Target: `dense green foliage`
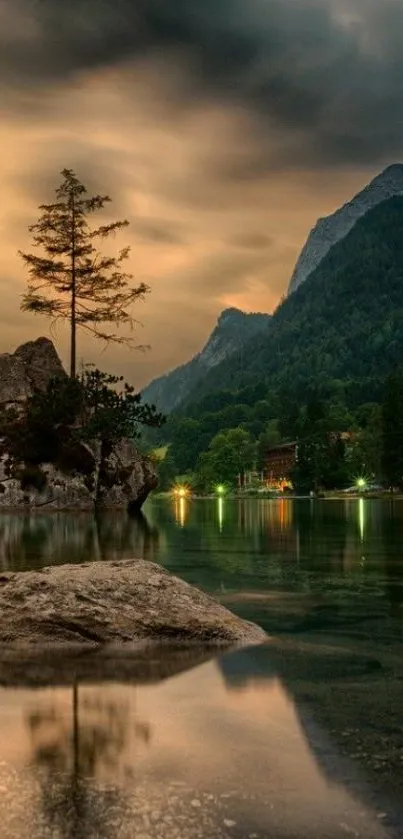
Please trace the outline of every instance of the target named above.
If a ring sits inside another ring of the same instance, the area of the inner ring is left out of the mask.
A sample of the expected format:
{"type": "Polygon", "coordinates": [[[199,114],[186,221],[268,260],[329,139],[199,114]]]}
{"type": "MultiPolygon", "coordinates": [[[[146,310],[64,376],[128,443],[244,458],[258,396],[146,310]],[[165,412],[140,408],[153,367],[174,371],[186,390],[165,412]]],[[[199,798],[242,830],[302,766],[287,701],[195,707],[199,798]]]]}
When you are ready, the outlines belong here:
{"type": "Polygon", "coordinates": [[[349,482],[349,464],[345,444],[340,434],[332,430],[330,412],[326,412],[325,407],[317,398],[313,397],[300,413],[296,435],[298,442],[298,458],[293,471],[292,477],[295,488],[299,491],[313,491],[317,492],[323,489],[331,489],[335,487],[345,487],[349,482]]]}
{"type": "MultiPolygon", "coordinates": [[[[163,430],[162,438],[170,443],[170,451],[180,474],[194,469],[200,454],[207,450],[212,440],[218,433],[238,427],[241,427],[256,439],[266,432],[267,425],[276,420],[278,409],[277,403],[270,404],[264,399],[267,389],[265,385],[258,385],[237,392],[225,391],[207,396],[196,406],[190,406],[188,414],[171,414],[163,430]]],[[[276,440],[280,439],[278,434],[276,440]]]]}
{"type": "MultiPolygon", "coordinates": [[[[265,469],[265,459],[269,450],[283,442],[298,441],[298,461],[291,477],[297,491],[304,492],[350,487],[362,475],[370,484],[383,480],[386,486],[403,484],[403,477],[398,480],[399,474],[403,476],[403,456],[396,457],[396,447],[403,451],[403,411],[398,415],[402,417],[401,424],[390,410],[388,399],[390,384],[384,387],[384,400],[381,404],[368,403],[351,412],[340,404],[322,400],[313,392],[307,395],[307,401],[301,405],[289,403],[281,420],[272,419],[262,424],[260,433],[252,434],[244,425],[222,430],[208,438],[205,426],[223,421],[220,413],[181,420],[177,425],[182,437],[175,436],[159,469],[162,489],[168,489],[180,475],[197,490],[210,490],[214,484],[224,482],[233,487],[238,484],[239,476],[250,469],[259,473],[265,469]],[[397,466],[393,477],[383,467],[385,460],[397,466]],[[389,433],[391,425],[386,422],[385,417],[393,418],[393,433],[389,433]]],[[[394,393],[393,400],[403,400],[403,385],[398,394],[394,393]]]]}
{"type": "Polygon", "coordinates": [[[253,440],[248,432],[241,428],[235,428],[227,431],[223,431],[214,437],[207,450],[200,456],[197,466],[198,479],[202,489],[212,490],[217,483],[232,486],[236,485],[239,476],[242,485],[246,470],[253,467],[256,455],[256,448],[253,440]]]}
{"type": "Polygon", "coordinates": [[[399,488],[403,487],[403,374],[400,370],[390,375],[386,383],[381,419],[382,459],[382,473],[385,481],[389,486],[399,488]]]}

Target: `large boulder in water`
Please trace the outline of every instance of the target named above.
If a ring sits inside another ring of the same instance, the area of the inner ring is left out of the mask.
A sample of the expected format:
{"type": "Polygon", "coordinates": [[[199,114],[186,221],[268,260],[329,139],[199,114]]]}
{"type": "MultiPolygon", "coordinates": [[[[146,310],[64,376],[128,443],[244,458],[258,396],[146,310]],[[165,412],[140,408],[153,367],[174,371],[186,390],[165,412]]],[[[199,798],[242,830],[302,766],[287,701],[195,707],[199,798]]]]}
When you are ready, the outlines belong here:
{"type": "Polygon", "coordinates": [[[42,657],[41,677],[55,682],[63,665],[63,653],[108,650],[119,654],[141,650],[145,659],[152,657],[155,649],[165,645],[167,652],[170,645],[186,644],[202,649],[256,644],[268,639],[260,627],[238,618],[212,598],[153,563],[134,559],[48,567],[38,572],[9,572],[0,575],[0,682],[6,683],[9,673],[37,667],[38,657],[42,657]]]}

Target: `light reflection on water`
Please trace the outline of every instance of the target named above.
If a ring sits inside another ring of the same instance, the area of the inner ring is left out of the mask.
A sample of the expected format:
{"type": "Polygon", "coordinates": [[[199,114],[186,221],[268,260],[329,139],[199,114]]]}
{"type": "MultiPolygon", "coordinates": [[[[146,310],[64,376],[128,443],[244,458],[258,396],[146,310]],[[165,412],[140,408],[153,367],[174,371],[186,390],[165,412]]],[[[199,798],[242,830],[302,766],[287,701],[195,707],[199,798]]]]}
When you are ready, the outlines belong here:
{"type": "Polygon", "coordinates": [[[330,579],[348,582],[354,588],[378,586],[396,609],[402,605],[403,567],[401,561],[401,544],[403,533],[403,503],[362,499],[328,502],[280,500],[232,500],[221,497],[210,501],[195,501],[182,498],[165,501],[150,501],[145,505],[144,514],[134,519],[118,513],[107,513],[97,520],[87,514],[0,514],[0,567],[4,570],[26,570],[50,564],[124,558],[136,556],[161,563],[190,582],[212,592],[280,589],[302,593],[319,586],[328,591],[330,579]]]}
{"type": "Polygon", "coordinates": [[[153,686],[116,684],[40,690],[1,691],[0,740],[0,815],[3,839],[25,839],[29,817],[30,838],[55,837],[119,839],[123,837],[151,837],[157,839],[236,836],[277,837],[343,837],[347,833],[378,839],[387,836],[375,813],[358,800],[330,773],[318,747],[318,731],[311,739],[306,718],[302,726],[298,710],[271,664],[269,647],[235,653],[153,686]]]}

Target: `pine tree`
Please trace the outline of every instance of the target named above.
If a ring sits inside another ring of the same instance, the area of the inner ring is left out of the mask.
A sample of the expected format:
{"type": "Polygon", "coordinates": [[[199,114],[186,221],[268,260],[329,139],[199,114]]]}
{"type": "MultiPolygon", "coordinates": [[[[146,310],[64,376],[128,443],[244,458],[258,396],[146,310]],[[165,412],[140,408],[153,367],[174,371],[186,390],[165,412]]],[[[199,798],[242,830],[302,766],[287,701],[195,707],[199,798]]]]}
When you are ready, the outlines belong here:
{"type": "Polygon", "coordinates": [[[29,270],[28,291],[23,295],[22,310],[51,317],[52,321],[67,320],[70,328],[70,375],[75,378],[77,370],[76,353],[78,327],[84,328],[101,340],[133,346],[131,338],[121,336],[107,328],[107,324],[128,326],[132,329],[135,322],[130,311],[132,305],[150,290],[144,283],[132,287],[132,275],[124,272],[122,267],[130,252],[128,246],[120,251],[117,257],[101,255],[95,245],[129,224],[127,220],[110,223],[91,230],[88,218],[110,201],[109,196],[96,195],[88,198],[86,188],[78,179],[72,170],[64,169],[61,173],[63,180],[56,192],[56,202],[38,207],[41,213],[37,223],[30,227],[34,246],[44,251],[44,257],[31,253],[19,252],[29,270]]]}

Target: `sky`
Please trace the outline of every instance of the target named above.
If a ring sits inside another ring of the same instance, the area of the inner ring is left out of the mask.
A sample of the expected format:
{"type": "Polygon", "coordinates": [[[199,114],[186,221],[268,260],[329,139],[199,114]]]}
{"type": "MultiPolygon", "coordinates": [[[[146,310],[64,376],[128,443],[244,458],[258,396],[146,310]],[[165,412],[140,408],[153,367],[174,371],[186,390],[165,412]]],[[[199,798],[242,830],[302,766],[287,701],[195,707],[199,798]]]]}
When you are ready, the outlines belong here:
{"type": "MultiPolygon", "coordinates": [[[[51,201],[63,167],[72,168],[92,193],[109,193],[113,200],[107,209],[112,218],[126,217],[131,225],[116,238],[116,249],[131,244],[130,269],[137,282],[147,282],[152,292],[135,309],[138,343],[151,346],[145,353],[110,346],[106,351],[87,336],[79,337],[78,356],[109,371],[123,374],[138,387],[189,358],[203,346],[222,308],[234,306],[250,311],[272,311],[286,291],[298,254],[316,220],[337,209],[386,165],[403,160],[403,0],[69,0],[0,0],[0,299],[0,352],[12,351],[20,342],[51,333],[49,322],[19,311],[27,274],[16,252],[30,249],[28,226],[36,221],[38,204],[51,201]]],[[[67,332],[59,327],[54,337],[63,360],[67,361],[67,332]]]]}

